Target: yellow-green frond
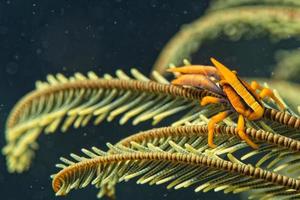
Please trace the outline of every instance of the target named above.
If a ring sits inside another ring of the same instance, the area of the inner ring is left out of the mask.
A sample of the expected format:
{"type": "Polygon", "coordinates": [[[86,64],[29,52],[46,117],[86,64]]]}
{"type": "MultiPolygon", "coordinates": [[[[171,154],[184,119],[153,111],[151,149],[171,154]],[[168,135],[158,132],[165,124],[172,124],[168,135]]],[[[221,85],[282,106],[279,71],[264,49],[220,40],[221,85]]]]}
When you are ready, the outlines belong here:
{"type": "Polygon", "coordinates": [[[251,190],[255,190],[257,195],[265,196],[266,192],[271,197],[288,197],[299,196],[300,184],[298,180],[256,167],[249,164],[245,164],[238,160],[232,155],[227,159],[218,154],[218,150],[208,149],[206,144],[201,137],[174,136],[175,140],[159,137],[155,138],[153,133],[148,139],[152,137],[153,141],[145,139],[137,142],[128,138],[126,146],[120,144],[114,145],[108,144],[109,150],[107,153],[101,152],[95,147],[90,150],[83,149],[84,156],[79,156],[71,154],[72,160],[61,158],[62,163],[56,166],[63,169],[53,176],[53,188],[57,195],[64,195],[73,189],[85,187],[90,184],[94,185],[100,189],[99,197],[105,193],[101,189],[113,188],[116,183],[123,181],[127,181],[133,178],[138,178],[136,183],[143,184],[167,184],[167,188],[179,189],[194,186],[196,192],[206,192],[210,190],[237,193],[251,190]]]}
{"type": "Polygon", "coordinates": [[[185,110],[193,112],[199,108],[198,101],[205,94],[216,95],[207,91],[181,87],[170,85],[167,80],[162,77],[158,74],[154,74],[158,82],[151,81],[135,69],[131,70],[132,78],[120,70],[117,71],[115,78],[107,74],[102,78],[91,72],[87,76],[77,73],[74,76],[67,78],[61,74],[47,76],[47,81],[43,82],[39,80],[36,84],[37,89],[29,93],[18,102],[12,111],[7,121],[6,134],[7,145],[4,147],[3,152],[7,158],[7,165],[10,172],[21,172],[28,168],[37,146],[36,140],[42,132],[49,133],[54,133],[59,127],[62,132],[67,131],[71,125],[75,128],[84,127],[91,121],[96,125],[106,119],[110,121],[119,116],[120,116],[119,124],[123,124],[132,119],[133,125],[152,119],[153,123],[157,123],[169,116],[185,110]]]}

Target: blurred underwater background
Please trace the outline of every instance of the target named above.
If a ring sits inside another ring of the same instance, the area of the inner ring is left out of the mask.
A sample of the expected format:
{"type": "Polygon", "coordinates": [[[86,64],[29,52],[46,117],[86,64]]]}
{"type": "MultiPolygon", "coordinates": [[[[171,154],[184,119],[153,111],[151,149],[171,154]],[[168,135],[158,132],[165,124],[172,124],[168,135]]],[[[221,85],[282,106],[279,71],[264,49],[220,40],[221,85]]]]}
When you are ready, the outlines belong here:
{"type": "MultiPolygon", "coordinates": [[[[295,0],[280,1],[276,0],[243,0],[239,1],[227,0],[206,1],[202,0],[176,1],[126,1],[122,0],[106,1],[63,0],[41,1],[2,0],[0,4],[0,43],[1,48],[0,61],[1,65],[0,82],[0,112],[1,132],[0,147],[5,146],[5,124],[10,111],[19,99],[34,88],[36,80],[45,80],[47,75],[59,73],[70,76],[77,72],[84,74],[92,71],[99,75],[106,73],[114,74],[119,68],[128,73],[133,66],[146,75],[150,75],[153,68],[163,73],[169,64],[182,65],[182,60],[188,58],[192,63],[211,65],[209,58],[215,57],[238,72],[239,76],[269,82],[269,86],[277,89],[291,107],[297,112],[300,75],[300,2],[295,0]]],[[[55,166],[61,156],[66,156],[71,152],[78,152],[82,148],[96,146],[101,149],[107,149],[106,142],[116,143],[121,139],[133,133],[152,128],[151,121],[147,121],[134,126],[130,123],[120,126],[117,119],[111,123],[104,122],[96,126],[89,126],[78,129],[72,128],[63,134],[58,129],[55,133],[38,138],[39,148],[29,170],[21,174],[7,172],[5,156],[0,156],[0,191],[2,198],[10,200],[26,199],[30,200],[71,199],[96,199],[97,189],[91,187],[73,191],[66,196],[56,197],[52,189],[50,175],[56,171],[55,166]]],[[[134,180],[117,185],[117,199],[142,199],[146,200],[159,199],[243,199],[242,195],[224,194],[220,192],[195,193],[193,187],[179,190],[167,190],[164,186],[137,185],[134,180]]],[[[172,117],[159,123],[156,127],[166,126],[172,122],[172,117]]],[[[170,74],[165,76],[171,78],[170,74]]]]}

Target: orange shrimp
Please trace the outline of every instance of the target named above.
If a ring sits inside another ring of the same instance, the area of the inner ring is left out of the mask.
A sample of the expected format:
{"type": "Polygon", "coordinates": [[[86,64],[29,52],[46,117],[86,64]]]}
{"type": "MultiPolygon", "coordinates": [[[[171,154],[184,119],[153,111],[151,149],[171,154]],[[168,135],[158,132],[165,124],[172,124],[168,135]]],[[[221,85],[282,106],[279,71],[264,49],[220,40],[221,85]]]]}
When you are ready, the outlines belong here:
{"type": "MultiPolygon", "coordinates": [[[[250,146],[255,149],[259,148],[247,135],[244,130],[245,123],[244,118],[252,121],[262,118],[265,109],[262,103],[262,99],[266,97],[273,99],[278,106],[282,109],[286,109],[283,105],[270,89],[262,87],[255,81],[253,81],[250,86],[246,81],[240,79],[235,71],[232,71],[212,57],[210,61],[214,64],[215,68],[214,67],[198,65],[196,66],[192,65],[188,66],[170,69],[171,72],[177,72],[182,74],[172,81],[172,84],[181,85],[186,85],[209,90],[222,95],[231,107],[231,109],[222,112],[212,117],[208,124],[208,144],[211,148],[215,148],[216,146],[213,141],[214,128],[215,124],[223,120],[234,111],[239,114],[237,128],[239,137],[243,140],[250,146]]],[[[212,103],[219,103],[224,102],[224,99],[210,96],[205,96],[200,103],[203,106],[212,103]]]]}

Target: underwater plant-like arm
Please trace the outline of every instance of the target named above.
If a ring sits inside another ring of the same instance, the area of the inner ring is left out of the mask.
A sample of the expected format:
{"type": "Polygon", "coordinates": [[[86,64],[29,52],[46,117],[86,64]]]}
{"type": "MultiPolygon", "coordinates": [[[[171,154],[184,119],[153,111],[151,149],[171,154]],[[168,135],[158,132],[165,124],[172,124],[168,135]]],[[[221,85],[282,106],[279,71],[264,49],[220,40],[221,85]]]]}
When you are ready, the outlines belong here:
{"type": "MultiPolygon", "coordinates": [[[[95,147],[92,148],[91,153],[86,149],[82,149],[83,153],[90,156],[95,156],[95,153],[103,156],[107,156],[111,154],[122,153],[132,153],[132,149],[130,151],[126,148],[134,148],[137,150],[144,151],[150,143],[170,153],[174,153],[174,150],[187,153],[186,148],[191,152],[191,144],[194,149],[191,153],[206,153],[209,155],[218,155],[223,157],[227,154],[230,161],[235,162],[237,158],[233,159],[232,154],[243,149],[245,153],[242,157],[253,155],[253,151],[249,151],[246,144],[241,144],[237,138],[238,132],[238,128],[231,126],[217,125],[214,130],[217,139],[218,145],[217,149],[208,149],[207,142],[208,125],[191,125],[189,126],[167,127],[152,129],[147,131],[143,131],[125,138],[113,146],[109,145],[110,150],[106,152],[101,151],[95,147]]],[[[247,128],[244,132],[248,135],[255,141],[265,145],[263,150],[273,154],[273,159],[269,163],[280,167],[285,164],[284,160],[280,159],[282,150],[290,151],[290,156],[297,159],[297,153],[300,149],[300,142],[291,138],[261,130],[256,130],[252,128],[247,128]],[[277,160],[277,165],[271,162],[277,160]]],[[[162,170],[159,174],[159,176],[146,180],[151,184],[155,183],[160,184],[170,181],[172,181],[168,187],[182,188],[185,185],[186,181],[182,180],[183,184],[180,184],[180,179],[175,173],[173,179],[171,175],[169,179],[165,173],[169,170],[162,170]]],[[[115,177],[108,177],[101,185],[99,194],[98,195],[99,198],[105,195],[115,197],[115,184],[117,184],[115,177]]],[[[234,187],[222,187],[226,192],[241,191],[239,192],[246,191],[250,188],[241,183],[234,187]]],[[[120,181],[130,179],[140,175],[138,172],[131,175],[127,174],[125,178],[121,178],[120,181]]],[[[62,158],[61,159],[64,166],[58,164],[58,167],[66,168],[66,163],[71,163],[62,158]]],[[[266,163],[265,157],[263,156],[258,162],[259,164],[266,163]]],[[[72,154],[71,155],[74,159],[79,157],[72,154]]],[[[211,188],[210,183],[204,187],[211,188]]],[[[296,166],[298,164],[294,162],[292,165],[296,166]]],[[[142,170],[143,164],[139,170],[142,170]]],[[[98,188],[100,185],[95,184],[98,188]]],[[[84,160],[81,156],[81,160],[84,161],[84,160]]],[[[154,149],[152,145],[151,149],[154,149]]],[[[290,193],[285,194],[289,195],[290,193]]]]}
{"type": "MultiPolygon", "coordinates": [[[[7,121],[6,134],[7,145],[3,148],[2,152],[7,158],[7,164],[9,172],[21,172],[29,168],[31,160],[34,156],[34,152],[38,147],[36,140],[42,132],[49,133],[54,133],[60,126],[63,133],[72,125],[76,128],[83,127],[93,120],[95,125],[106,119],[110,121],[116,117],[123,114],[120,120],[121,125],[125,123],[130,119],[134,117],[133,124],[137,124],[148,119],[154,119],[154,124],[169,116],[181,111],[194,108],[196,105],[195,101],[207,95],[214,96],[219,95],[203,90],[180,87],[168,84],[151,81],[147,78],[140,74],[136,69],[131,72],[139,80],[134,80],[119,70],[117,74],[118,78],[113,79],[110,75],[105,75],[103,79],[98,77],[93,73],[89,73],[87,77],[78,73],[73,77],[67,78],[60,74],[56,76],[48,76],[48,82],[37,82],[38,88],[28,94],[17,103],[10,114],[7,121]]],[[[161,81],[168,82],[161,77],[160,77],[161,81]]]]}
{"type": "MultiPolygon", "coordinates": [[[[299,186],[299,181],[288,177],[284,177],[278,174],[238,162],[233,158],[231,153],[240,149],[239,144],[232,141],[231,137],[237,135],[238,129],[233,127],[223,126],[216,126],[215,130],[218,141],[221,145],[216,149],[209,149],[206,144],[207,133],[208,129],[207,125],[199,126],[169,127],[154,129],[132,135],[122,140],[115,145],[107,144],[110,150],[106,152],[101,151],[94,146],[91,150],[83,149],[84,156],[70,155],[75,161],[64,158],[60,158],[63,163],[56,166],[64,169],[53,176],[53,188],[57,195],[64,195],[74,188],[81,188],[86,186],[90,183],[98,188],[112,188],[118,182],[131,179],[136,177],[140,177],[137,182],[142,184],[146,183],[155,184],[161,184],[169,182],[168,188],[174,187],[177,189],[190,186],[199,182],[201,184],[195,191],[207,191],[214,188],[219,188],[228,192],[242,192],[251,189],[255,189],[264,188],[263,191],[273,191],[273,184],[275,184],[274,188],[280,186],[281,190],[285,191],[286,186],[292,190],[287,189],[286,196],[292,195],[299,186]],[[224,154],[229,153],[229,160],[225,160],[220,158],[224,154]],[[270,186],[266,188],[262,186],[266,184],[266,180],[270,186]],[[222,170],[229,170],[230,174],[222,170]],[[249,176],[255,176],[251,178],[246,178],[249,176]],[[248,174],[251,170],[253,174],[248,174]],[[203,172],[208,174],[206,177],[203,172]]],[[[244,130],[254,139],[261,142],[266,142],[271,145],[277,143],[279,149],[284,147],[295,152],[299,151],[290,149],[290,147],[300,147],[300,142],[286,137],[253,129],[244,130]],[[294,143],[289,147],[285,145],[294,143]]],[[[102,189],[98,196],[100,198],[103,194],[102,189]]]]}
{"type": "Polygon", "coordinates": [[[250,6],[231,8],[208,13],[197,20],[189,24],[183,26],[179,32],[174,35],[161,52],[152,69],[157,71],[161,74],[165,73],[167,68],[170,64],[181,65],[182,60],[186,58],[190,58],[193,53],[200,49],[201,46],[206,42],[217,38],[224,34],[230,39],[234,41],[238,40],[245,35],[252,37],[257,37],[263,34],[268,34],[272,40],[284,39],[293,37],[298,38],[300,37],[300,29],[298,28],[300,23],[300,9],[296,7],[274,6],[250,6]]]}
{"type": "MultiPolygon", "coordinates": [[[[166,80],[161,77],[157,77],[162,83],[154,82],[143,76],[136,71],[133,71],[134,76],[139,80],[133,80],[119,71],[118,75],[118,79],[112,79],[112,77],[107,75],[103,78],[97,77],[94,73],[89,73],[88,77],[77,74],[74,77],[66,78],[59,74],[56,77],[52,76],[48,77],[48,82],[38,82],[38,88],[21,99],[16,105],[10,114],[7,121],[6,134],[7,145],[1,150],[7,159],[7,164],[9,172],[21,172],[29,168],[31,161],[34,156],[34,152],[38,147],[36,140],[42,132],[51,133],[56,131],[60,126],[62,132],[66,132],[71,125],[77,128],[86,126],[92,120],[94,120],[94,124],[98,124],[106,118],[109,122],[118,116],[123,114],[119,121],[122,125],[132,118],[134,125],[149,119],[153,119],[154,124],[169,116],[184,110],[190,111],[178,121],[172,124],[176,126],[185,123],[200,123],[198,116],[201,114],[209,117],[220,111],[220,106],[199,107],[198,100],[206,96],[210,96],[221,97],[218,95],[209,91],[170,85],[166,80]]],[[[298,118],[287,113],[283,113],[273,110],[267,109],[263,117],[298,129],[300,122],[298,118]]]]}

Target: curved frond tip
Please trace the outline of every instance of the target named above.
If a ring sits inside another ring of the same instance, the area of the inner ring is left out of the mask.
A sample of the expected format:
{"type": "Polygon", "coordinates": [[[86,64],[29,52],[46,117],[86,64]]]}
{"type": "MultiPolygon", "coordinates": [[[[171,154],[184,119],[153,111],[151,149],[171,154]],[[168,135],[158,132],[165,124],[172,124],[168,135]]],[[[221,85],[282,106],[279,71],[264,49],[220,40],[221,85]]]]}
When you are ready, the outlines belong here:
{"type": "Polygon", "coordinates": [[[194,191],[207,191],[211,190],[237,193],[246,191],[255,190],[255,194],[250,198],[299,197],[299,179],[300,175],[298,154],[300,147],[299,137],[300,119],[287,106],[287,112],[281,112],[271,109],[267,102],[263,120],[253,122],[248,120],[245,132],[261,146],[258,150],[253,150],[237,137],[237,129],[233,127],[237,115],[233,114],[223,121],[224,125],[216,126],[214,131],[217,148],[211,150],[207,145],[207,123],[210,117],[226,108],[226,104],[201,107],[198,100],[207,95],[220,97],[216,94],[202,89],[174,86],[157,73],[153,73],[156,81],[151,81],[136,70],[131,71],[133,79],[118,69],[115,79],[108,74],[101,78],[91,72],[87,76],[77,73],[68,79],[61,74],[55,76],[49,75],[46,82],[37,81],[37,88],[19,101],[10,114],[7,122],[6,133],[7,144],[2,150],[7,159],[7,164],[9,172],[21,172],[29,168],[34,152],[38,148],[37,139],[41,133],[52,133],[59,129],[63,132],[68,130],[72,126],[76,128],[87,126],[91,120],[95,125],[106,119],[110,121],[119,116],[121,125],[131,120],[134,125],[150,119],[155,124],[172,115],[178,114],[178,120],[173,122],[171,127],[155,129],[138,133],[122,140],[115,145],[108,144],[109,149],[106,153],[93,146],[92,150],[82,149],[85,156],[71,155],[73,160],[61,158],[62,163],[56,166],[63,169],[54,176],[53,187],[58,195],[66,194],[72,189],[86,186],[91,183],[100,189],[99,197],[105,195],[114,196],[114,187],[116,183],[138,177],[138,183],[146,183],[155,184],[170,183],[167,187],[176,189],[188,187],[195,184],[200,184],[194,191]],[[254,163],[247,163],[248,159],[254,158],[258,160],[254,163]]]}
{"type": "Polygon", "coordinates": [[[7,158],[7,164],[9,172],[22,172],[28,168],[38,146],[36,140],[42,132],[49,133],[55,132],[59,127],[62,132],[67,131],[71,125],[75,128],[84,127],[91,121],[96,125],[106,119],[110,121],[119,116],[121,116],[119,123],[123,124],[133,118],[134,125],[153,118],[153,123],[157,123],[169,116],[185,110],[194,110],[198,105],[197,100],[208,94],[216,96],[217,95],[208,91],[190,88],[186,88],[170,85],[166,79],[156,74],[157,82],[151,81],[136,70],[131,71],[134,78],[131,78],[120,70],[116,71],[117,79],[106,74],[102,79],[90,71],[87,77],[81,74],[77,73],[73,77],[67,78],[60,74],[55,76],[49,75],[46,82],[37,82],[37,89],[29,93],[18,102],[10,114],[7,121],[6,134],[6,139],[8,143],[3,149],[3,153],[7,158]]]}
{"type": "MultiPolygon", "coordinates": [[[[264,169],[259,167],[263,163],[268,163],[262,155],[255,167],[250,164],[245,164],[241,158],[253,153],[246,144],[241,144],[237,137],[237,128],[226,126],[215,126],[217,148],[211,150],[207,145],[207,125],[192,125],[190,126],[168,127],[153,129],[135,134],[123,139],[115,145],[108,144],[109,151],[105,152],[94,147],[90,150],[82,149],[84,156],[79,156],[71,153],[72,160],[61,158],[62,163],[56,166],[63,169],[53,176],[53,188],[57,195],[64,195],[73,189],[85,187],[90,183],[100,189],[98,197],[105,195],[114,196],[114,186],[119,182],[126,181],[130,179],[139,177],[137,183],[161,184],[165,183],[169,183],[167,187],[176,189],[188,187],[195,184],[201,184],[194,190],[198,192],[211,190],[237,193],[252,190],[257,190],[256,195],[263,196],[267,194],[272,196],[291,197],[299,196],[298,185],[299,180],[273,172],[273,169],[281,166],[285,163],[281,158],[275,163],[273,168],[264,169]],[[244,154],[234,154],[242,149],[244,154]]],[[[267,157],[271,153],[274,158],[272,162],[280,157],[282,152],[290,151],[290,157],[296,157],[300,147],[300,141],[285,137],[285,136],[251,128],[246,128],[246,133],[258,143],[264,144],[263,148],[267,157]]]]}
{"type": "MultiPolygon", "coordinates": [[[[252,190],[257,190],[257,194],[267,192],[273,196],[290,196],[299,195],[300,185],[299,180],[295,179],[256,167],[239,162],[225,160],[215,154],[202,153],[192,146],[186,144],[184,148],[179,144],[171,140],[167,142],[170,145],[168,150],[150,143],[146,144],[140,144],[132,142],[130,146],[116,145],[107,144],[110,149],[110,153],[105,153],[94,147],[92,150],[83,149],[84,156],[78,156],[71,153],[72,160],[61,158],[62,163],[56,166],[63,168],[60,172],[53,176],[53,188],[57,195],[65,195],[72,189],[85,187],[90,184],[94,185],[98,188],[112,188],[116,183],[134,178],[138,178],[137,183],[143,184],[147,183],[152,184],[159,184],[168,183],[167,188],[173,188],[178,189],[196,185],[196,192],[203,191],[205,192],[211,190],[237,193],[252,190]]],[[[103,194],[101,189],[98,198],[103,194]]]]}

